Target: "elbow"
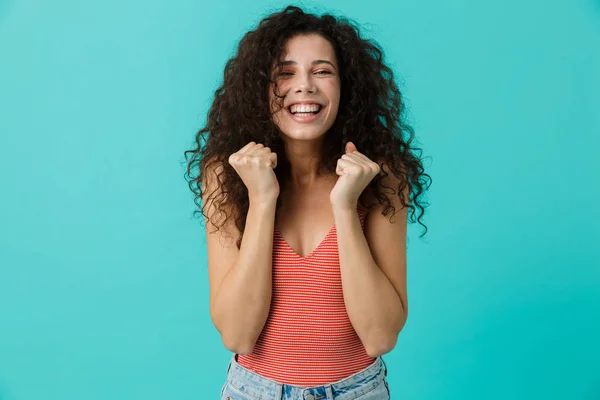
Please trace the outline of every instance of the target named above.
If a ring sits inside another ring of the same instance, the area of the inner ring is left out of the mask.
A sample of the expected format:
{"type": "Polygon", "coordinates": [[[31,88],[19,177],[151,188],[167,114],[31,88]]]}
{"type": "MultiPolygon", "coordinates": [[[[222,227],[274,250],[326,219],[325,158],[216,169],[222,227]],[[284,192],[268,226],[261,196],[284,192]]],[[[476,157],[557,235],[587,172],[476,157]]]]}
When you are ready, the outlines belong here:
{"type": "Polygon", "coordinates": [[[223,344],[226,349],[233,353],[244,355],[252,353],[256,340],[250,340],[250,338],[244,337],[238,334],[232,333],[231,329],[225,329],[212,312],[211,313],[211,317],[213,324],[219,333],[223,344]]]}
{"type": "Polygon", "coordinates": [[[388,353],[392,351],[396,345],[396,341],[391,342],[391,341],[383,344],[367,347],[365,349],[369,357],[376,358],[388,353]]]}
{"type": "Polygon", "coordinates": [[[224,345],[230,352],[238,354],[245,355],[251,354],[255,346],[255,342],[252,342],[240,340],[233,340],[229,338],[222,334],[222,341],[224,345]]]}
{"type": "Polygon", "coordinates": [[[379,357],[392,351],[395,347],[397,343],[398,334],[394,333],[377,334],[365,347],[366,352],[370,357],[375,358],[379,357]]]}
{"type": "Polygon", "coordinates": [[[241,345],[239,346],[226,346],[230,352],[237,354],[244,355],[248,355],[252,353],[254,348],[254,345],[241,345]]]}
{"type": "Polygon", "coordinates": [[[373,358],[376,358],[392,351],[396,346],[399,334],[406,324],[407,318],[407,312],[404,312],[402,318],[398,320],[395,326],[385,328],[385,330],[372,331],[369,340],[363,341],[365,349],[368,355],[373,358]]]}

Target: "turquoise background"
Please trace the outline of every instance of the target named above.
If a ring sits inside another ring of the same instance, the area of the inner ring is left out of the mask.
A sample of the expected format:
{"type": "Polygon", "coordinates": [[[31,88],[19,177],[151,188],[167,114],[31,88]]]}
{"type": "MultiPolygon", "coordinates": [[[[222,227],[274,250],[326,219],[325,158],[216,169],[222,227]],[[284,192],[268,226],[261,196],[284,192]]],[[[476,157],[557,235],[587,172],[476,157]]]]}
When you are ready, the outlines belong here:
{"type": "MultiPolygon", "coordinates": [[[[204,119],[225,64],[242,35],[268,13],[287,5],[283,2],[161,0],[120,2],[0,0],[0,180],[2,191],[0,214],[0,400],[217,399],[230,357],[210,319],[204,226],[191,215],[194,205],[185,180],[183,155],[204,119]]],[[[394,351],[386,355],[392,399],[600,399],[600,160],[600,2],[596,0],[546,1],[338,1],[303,3],[309,11],[330,11],[351,17],[385,48],[386,59],[398,75],[432,182],[425,222],[431,230],[422,240],[420,225],[410,225],[408,252],[410,316],[394,351]]]]}

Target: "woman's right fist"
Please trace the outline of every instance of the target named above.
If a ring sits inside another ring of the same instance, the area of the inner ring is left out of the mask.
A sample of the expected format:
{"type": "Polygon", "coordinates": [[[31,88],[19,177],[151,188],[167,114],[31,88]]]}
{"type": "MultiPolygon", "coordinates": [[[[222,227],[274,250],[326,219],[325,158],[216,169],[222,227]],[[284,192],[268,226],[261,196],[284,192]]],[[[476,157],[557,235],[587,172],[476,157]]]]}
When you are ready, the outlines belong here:
{"type": "Polygon", "coordinates": [[[228,160],[229,164],[234,168],[247,188],[248,192],[249,198],[253,200],[271,200],[276,199],[279,195],[280,187],[273,169],[277,166],[277,154],[272,152],[270,148],[252,141],[235,153],[231,154],[228,160]]]}

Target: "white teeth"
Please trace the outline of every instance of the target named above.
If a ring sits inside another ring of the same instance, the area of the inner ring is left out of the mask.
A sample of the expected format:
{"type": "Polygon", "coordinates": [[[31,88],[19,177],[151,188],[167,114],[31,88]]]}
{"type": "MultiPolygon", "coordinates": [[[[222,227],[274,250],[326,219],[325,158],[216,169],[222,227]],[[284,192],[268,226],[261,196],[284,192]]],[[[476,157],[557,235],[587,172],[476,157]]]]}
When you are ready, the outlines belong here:
{"type": "Polygon", "coordinates": [[[317,112],[320,110],[321,106],[318,104],[313,104],[309,105],[292,105],[290,108],[290,112],[293,113],[302,112],[300,113],[313,112],[317,112]]]}

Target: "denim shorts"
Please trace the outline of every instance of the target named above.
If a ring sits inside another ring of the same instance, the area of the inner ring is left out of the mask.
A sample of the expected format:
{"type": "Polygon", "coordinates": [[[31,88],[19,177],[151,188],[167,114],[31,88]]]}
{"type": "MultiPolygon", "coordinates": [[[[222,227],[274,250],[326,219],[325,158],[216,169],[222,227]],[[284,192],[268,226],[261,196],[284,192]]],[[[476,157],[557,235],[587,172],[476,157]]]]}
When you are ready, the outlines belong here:
{"type": "Polygon", "coordinates": [[[387,378],[387,367],[382,357],[378,357],[371,365],[346,378],[332,383],[314,387],[303,387],[279,383],[258,374],[241,366],[236,359],[236,355],[234,353],[227,369],[227,380],[221,389],[221,400],[363,400],[390,400],[390,393],[387,378]]]}

